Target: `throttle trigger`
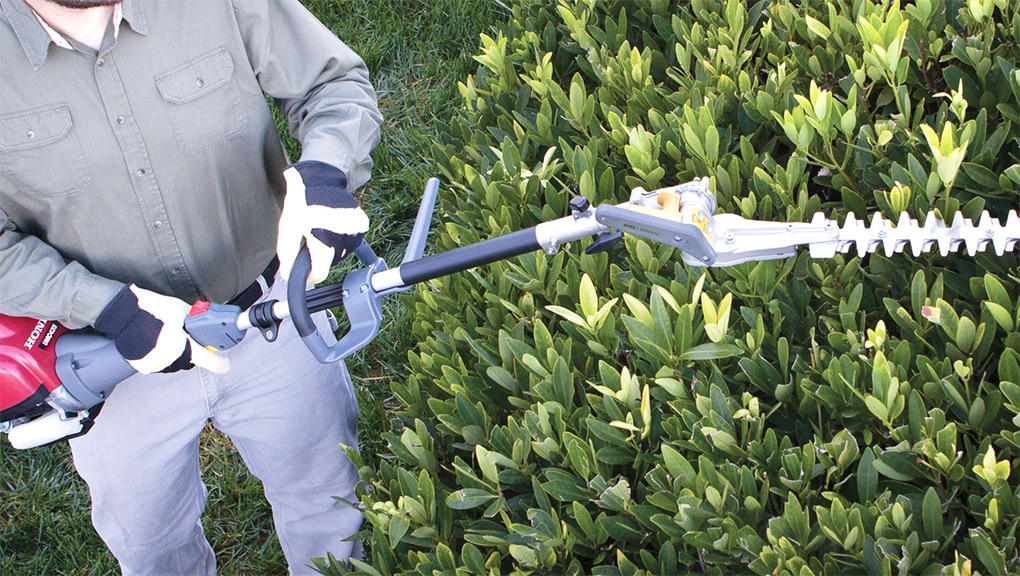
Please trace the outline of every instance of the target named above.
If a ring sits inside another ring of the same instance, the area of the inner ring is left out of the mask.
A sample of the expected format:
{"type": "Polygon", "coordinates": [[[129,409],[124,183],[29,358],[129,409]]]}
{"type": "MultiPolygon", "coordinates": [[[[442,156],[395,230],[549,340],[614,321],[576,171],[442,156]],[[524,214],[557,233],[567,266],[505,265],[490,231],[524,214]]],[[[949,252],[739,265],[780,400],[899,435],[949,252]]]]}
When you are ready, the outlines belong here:
{"type": "Polygon", "coordinates": [[[599,234],[593,243],[586,247],[585,253],[590,255],[607,251],[616,245],[619,241],[623,239],[623,233],[618,231],[614,232],[604,232],[599,234]]]}

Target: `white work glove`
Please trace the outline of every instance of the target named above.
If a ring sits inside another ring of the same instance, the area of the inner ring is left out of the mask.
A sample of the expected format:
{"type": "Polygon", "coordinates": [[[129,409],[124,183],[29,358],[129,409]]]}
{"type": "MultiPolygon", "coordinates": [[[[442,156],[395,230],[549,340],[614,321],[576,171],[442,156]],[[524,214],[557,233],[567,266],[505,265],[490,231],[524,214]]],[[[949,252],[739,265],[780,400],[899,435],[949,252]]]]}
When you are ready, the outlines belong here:
{"type": "Polygon", "coordinates": [[[331,267],[360,245],[369,225],[369,218],[360,207],[356,198],[346,189],[348,177],[339,169],[326,163],[315,161],[303,161],[288,167],[284,172],[287,188],[282,213],[280,218],[277,251],[282,278],[288,279],[295,259],[300,249],[302,240],[307,244],[311,259],[310,283],[318,283],[325,280],[331,267]]]}
{"type": "Polygon", "coordinates": [[[142,289],[132,284],[124,287],[102,311],[94,325],[97,331],[114,341],[116,349],[136,371],[145,374],[160,372],[173,372],[199,366],[216,373],[225,373],[229,368],[229,360],[206,348],[191,339],[184,329],[184,322],[192,307],[182,300],[142,289]]]}

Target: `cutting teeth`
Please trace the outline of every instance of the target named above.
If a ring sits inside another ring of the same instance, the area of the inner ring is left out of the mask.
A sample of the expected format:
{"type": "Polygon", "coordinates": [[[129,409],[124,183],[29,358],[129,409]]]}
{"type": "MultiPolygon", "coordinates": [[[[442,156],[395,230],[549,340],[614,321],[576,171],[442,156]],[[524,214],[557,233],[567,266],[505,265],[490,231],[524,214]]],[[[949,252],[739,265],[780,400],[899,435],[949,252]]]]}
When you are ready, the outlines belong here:
{"type": "MultiPolygon", "coordinates": [[[[865,220],[858,220],[854,214],[848,214],[836,241],[836,251],[847,254],[854,246],[859,257],[877,251],[881,244],[886,257],[904,251],[908,245],[914,256],[931,251],[936,245],[942,256],[957,252],[964,245],[968,254],[972,256],[991,245],[996,254],[1000,255],[1013,250],[1020,238],[1020,217],[1015,210],[1009,212],[1004,226],[985,210],[976,225],[960,212],[956,212],[949,226],[931,212],[926,213],[923,227],[906,213],[901,213],[895,225],[876,212],[872,217],[870,227],[865,220]]],[[[823,222],[817,216],[812,223],[819,224],[823,222]]]]}

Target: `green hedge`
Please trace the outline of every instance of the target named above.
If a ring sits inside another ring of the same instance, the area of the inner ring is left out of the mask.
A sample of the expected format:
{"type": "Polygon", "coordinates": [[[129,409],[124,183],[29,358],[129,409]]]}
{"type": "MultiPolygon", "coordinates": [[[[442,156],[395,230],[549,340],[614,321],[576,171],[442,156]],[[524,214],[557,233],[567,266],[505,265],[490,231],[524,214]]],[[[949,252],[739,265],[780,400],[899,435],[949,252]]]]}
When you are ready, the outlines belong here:
{"type": "MultiPolygon", "coordinates": [[[[555,255],[532,254],[428,283],[414,294],[416,351],[409,353],[410,377],[392,388],[402,406],[380,466],[361,468],[370,557],[356,566],[370,573],[525,574],[755,573],[760,574],[1003,574],[1020,572],[1016,539],[1020,512],[1020,279],[1015,252],[1005,255],[841,255],[825,261],[799,257],[710,270],[686,267],[673,249],[628,237],[620,251],[586,256],[582,241],[555,255]]],[[[462,84],[463,110],[445,129],[434,160],[446,179],[436,249],[448,249],[562,216],[576,192],[596,202],[623,202],[633,186],[651,188],[709,176],[721,210],[761,220],[806,221],[818,210],[838,219],[878,211],[895,220],[899,212],[1004,216],[1017,207],[1020,173],[1020,3],[1003,0],[888,2],[810,1],[514,0],[506,27],[481,41],[478,73],[462,84]]]]}

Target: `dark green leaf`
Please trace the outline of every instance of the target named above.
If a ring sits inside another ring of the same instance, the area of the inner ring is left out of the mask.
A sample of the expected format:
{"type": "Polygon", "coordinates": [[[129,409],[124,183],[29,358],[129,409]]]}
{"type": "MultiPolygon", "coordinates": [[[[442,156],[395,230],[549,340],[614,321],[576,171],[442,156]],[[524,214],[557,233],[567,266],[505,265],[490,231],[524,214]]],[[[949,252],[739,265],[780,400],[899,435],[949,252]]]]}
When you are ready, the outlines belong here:
{"type": "Polygon", "coordinates": [[[447,498],[446,502],[449,507],[456,510],[464,510],[479,507],[498,497],[486,490],[470,488],[466,488],[452,492],[447,498]]]}
{"type": "Polygon", "coordinates": [[[865,449],[862,453],[859,463],[857,473],[858,477],[857,481],[859,497],[862,502],[870,502],[876,495],[878,479],[878,472],[874,465],[876,459],[871,449],[865,449]]]}

